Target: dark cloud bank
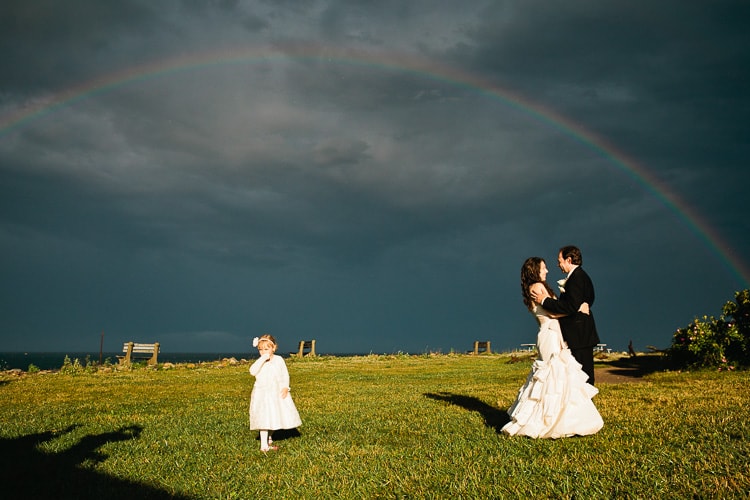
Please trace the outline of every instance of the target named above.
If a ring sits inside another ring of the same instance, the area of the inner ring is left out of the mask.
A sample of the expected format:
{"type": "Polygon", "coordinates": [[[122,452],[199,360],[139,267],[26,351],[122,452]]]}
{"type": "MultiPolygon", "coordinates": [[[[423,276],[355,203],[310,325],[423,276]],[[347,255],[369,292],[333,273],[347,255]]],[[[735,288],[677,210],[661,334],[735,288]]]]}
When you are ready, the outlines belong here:
{"type": "Polygon", "coordinates": [[[299,339],[317,338],[320,352],[410,352],[467,350],[475,339],[488,339],[501,350],[534,341],[535,323],[521,303],[518,274],[524,258],[544,256],[557,280],[556,252],[564,243],[580,245],[599,294],[594,308],[603,341],[618,349],[668,346],[672,332],[697,316],[716,315],[737,289],[747,287],[750,247],[747,193],[748,45],[744,24],[749,8],[745,2],[564,2],[462,2],[442,7],[432,2],[115,2],[34,2],[3,2],[0,23],[0,350],[96,350],[102,330],[110,351],[126,340],[159,340],[168,351],[249,351],[252,336],[272,332],[289,351],[299,339]],[[481,80],[570,121],[556,124],[533,110],[466,83],[481,80]],[[468,78],[442,79],[408,68],[405,61],[421,60],[468,78]],[[137,67],[152,74],[98,89],[86,84],[112,75],[137,76],[137,67]],[[564,124],[574,123],[612,149],[607,153],[581,139],[564,124]],[[160,61],[203,61],[159,74],[160,61]],[[49,109],[72,89],[94,92],[49,109]],[[655,183],[645,185],[628,167],[642,168],[655,183]],[[18,123],[25,109],[47,111],[18,123]],[[664,201],[665,195],[680,201],[677,210],[664,201]],[[356,54],[380,54],[368,63],[356,54]]]}

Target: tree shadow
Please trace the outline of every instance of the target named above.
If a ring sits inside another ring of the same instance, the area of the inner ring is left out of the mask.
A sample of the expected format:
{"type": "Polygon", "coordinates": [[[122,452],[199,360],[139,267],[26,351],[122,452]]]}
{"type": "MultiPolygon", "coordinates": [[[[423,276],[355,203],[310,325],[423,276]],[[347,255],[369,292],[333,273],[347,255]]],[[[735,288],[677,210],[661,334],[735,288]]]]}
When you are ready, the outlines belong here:
{"type": "Polygon", "coordinates": [[[184,499],[188,500],[193,497],[171,493],[153,486],[111,476],[92,470],[92,465],[103,461],[108,457],[98,449],[107,443],[137,439],[143,430],[140,426],[134,425],[123,427],[115,431],[85,436],[76,444],[64,451],[56,453],[48,453],[39,448],[42,444],[71,432],[79,426],[74,425],[60,431],[50,431],[13,438],[0,438],[0,490],[5,498],[64,499],[184,499]]]}
{"type": "Polygon", "coordinates": [[[424,396],[435,400],[449,403],[463,408],[470,411],[478,412],[483,418],[486,426],[493,429],[499,434],[503,426],[509,422],[510,418],[506,411],[492,406],[475,397],[444,392],[438,393],[425,393],[424,396]]]}

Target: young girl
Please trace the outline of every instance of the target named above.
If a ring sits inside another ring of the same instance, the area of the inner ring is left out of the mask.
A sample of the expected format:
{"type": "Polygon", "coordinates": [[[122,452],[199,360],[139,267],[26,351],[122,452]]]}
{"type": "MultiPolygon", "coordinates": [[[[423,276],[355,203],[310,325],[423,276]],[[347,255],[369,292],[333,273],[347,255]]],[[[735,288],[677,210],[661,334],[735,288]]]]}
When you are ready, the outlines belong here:
{"type": "Polygon", "coordinates": [[[301,419],[290,395],[289,374],[283,358],[275,354],[277,347],[276,340],[269,333],[253,339],[253,346],[258,348],[260,355],[259,359],[252,364],[249,371],[256,378],[251,395],[249,412],[250,430],[259,430],[261,451],[278,450],[278,446],[273,446],[271,436],[273,430],[282,429],[292,429],[301,425],[301,419]]]}

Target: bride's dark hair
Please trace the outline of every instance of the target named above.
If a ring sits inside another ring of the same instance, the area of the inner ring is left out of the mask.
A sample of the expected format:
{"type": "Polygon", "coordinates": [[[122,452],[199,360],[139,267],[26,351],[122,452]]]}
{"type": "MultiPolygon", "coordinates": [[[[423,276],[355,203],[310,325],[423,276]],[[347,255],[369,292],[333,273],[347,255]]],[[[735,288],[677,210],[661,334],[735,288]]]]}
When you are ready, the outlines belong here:
{"type": "Polygon", "coordinates": [[[530,311],[534,309],[534,302],[530,294],[530,287],[537,282],[542,283],[547,290],[551,297],[555,298],[556,296],[552,288],[546,282],[541,280],[540,275],[541,264],[544,260],[538,257],[529,257],[524,263],[521,270],[521,285],[523,300],[524,303],[530,311]]]}

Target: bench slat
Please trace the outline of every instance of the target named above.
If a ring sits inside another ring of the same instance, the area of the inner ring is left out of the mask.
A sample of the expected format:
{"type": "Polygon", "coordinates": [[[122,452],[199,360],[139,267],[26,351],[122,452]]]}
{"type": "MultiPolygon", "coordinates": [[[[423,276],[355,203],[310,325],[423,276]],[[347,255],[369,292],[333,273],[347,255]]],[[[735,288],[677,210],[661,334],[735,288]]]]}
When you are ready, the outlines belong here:
{"type": "Polygon", "coordinates": [[[128,364],[135,355],[140,355],[139,358],[148,358],[149,365],[157,365],[157,358],[160,351],[160,347],[159,343],[146,344],[131,342],[127,342],[123,344],[122,352],[125,354],[117,357],[120,359],[120,364],[128,364]]]}
{"type": "MultiPolygon", "coordinates": [[[[155,349],[155,344],[134,344],[133,347],[132,352],[151,352],[155,349]]],[[[127,352],[129,346],[128,342],[123,345],[123,352],[127,352]]]]}

